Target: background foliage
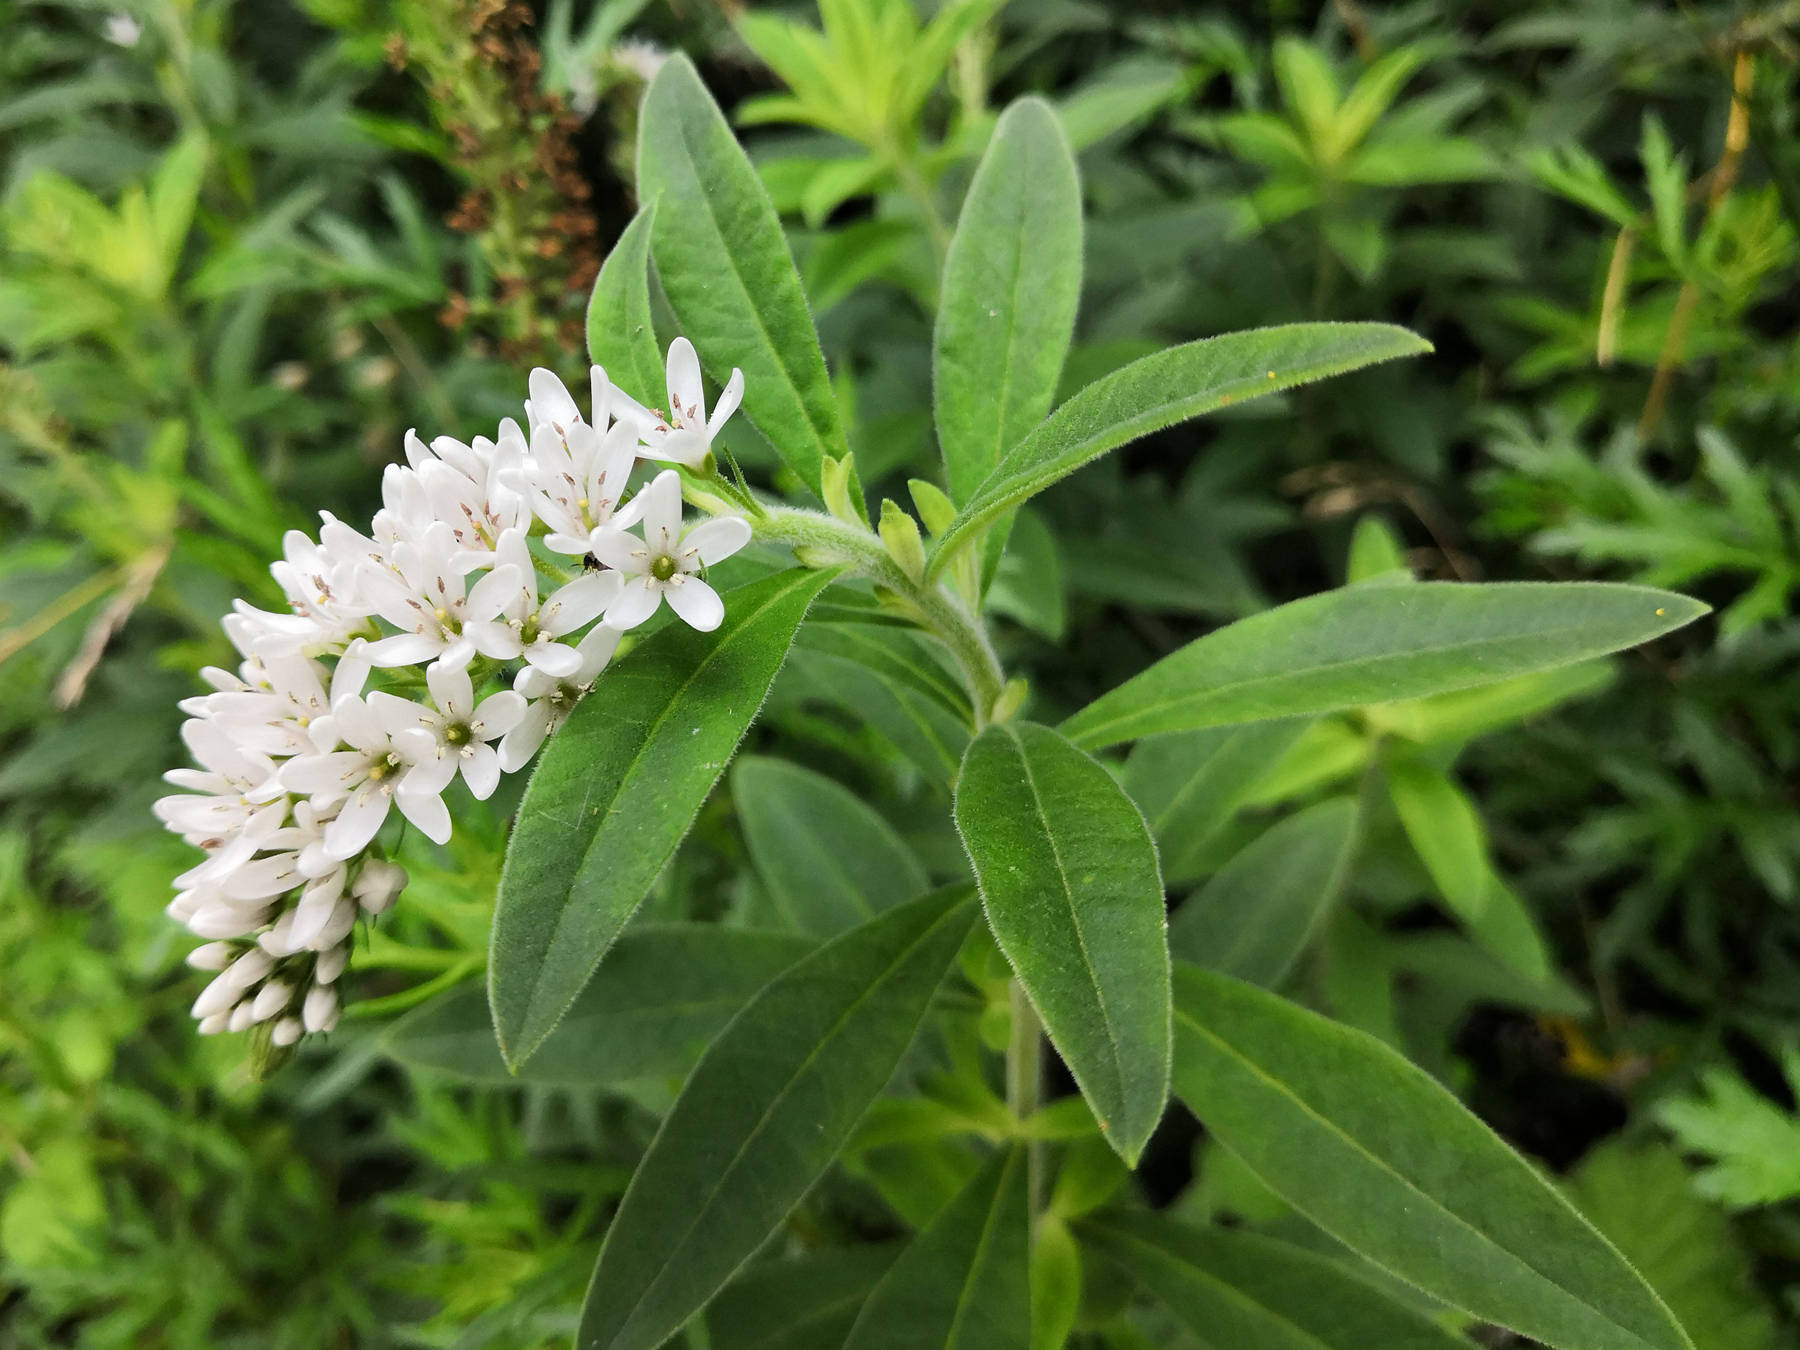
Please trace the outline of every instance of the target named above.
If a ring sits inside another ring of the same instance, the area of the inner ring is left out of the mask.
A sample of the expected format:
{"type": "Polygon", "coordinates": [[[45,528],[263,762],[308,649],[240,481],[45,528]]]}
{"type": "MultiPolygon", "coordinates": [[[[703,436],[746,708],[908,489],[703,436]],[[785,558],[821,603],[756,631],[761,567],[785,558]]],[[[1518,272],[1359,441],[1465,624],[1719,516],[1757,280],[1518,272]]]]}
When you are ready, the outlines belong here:
{"type": "MultiPolygon", "coordinates": [[[[1176,953],[1231,947],[1243,895],[1333,896],[1299,968],[1265,970],[1252,946],[1233,959],[1405,1051],[1550,1172],[1671,1303],[1703,1350],[1795,1343],[1800,837],[1794,584],[1800,580],[1793,7],[1779,4],[1280,6],[1268,11],[970,0],[917,16],[898,0],[793,9],[633,3],[147,4],[129,9],[0,1],[0,1319],[0,1341],[23,1346],[530,1346],[567,1340],[604,1224],[700,1042],[794,950],[745,950],[716,1019],[592,1086],[504,1081],[478,999],[507,800],[464,818],[447,854],[410,841],[406,900],[357,954],[358,1016],[266,1084],[253,1082],[232,1039],[193,1036],[180,932],[159,913],[185,854],[148,817],[194,667],[228,655],[215,621],[237,594],[270,603],[266,559],[319,508],[364,517],[408,425],[462,433],[513,411],[526,364],[580,372],[583,308],[599,257],[631,217],[637,96],[666,49],[688,50],[738,124],[789,226],[864,486],[892,496],[931,467],[931,294],[963,189],[1006,101],[1043,93],[1081,156],[1086,272],[1062,394],[1165,344],[1248,326],[1328,317],[1404,322],[1438,350],[1157,436],[1059,486],[1019,514],[994,586],[1007,655],[1053,720],[1209,627],[1339,582],[1405,567],[1431,578],[1608,578],[1681,587],[1715,604],[1717,619],[1626,658],[1467,695],[1284,726],[1192,733],[1175,751],[1147,741],[1119,768],[1158,837],[1177,909],[1176,953]],[[1253,789],[1228,796],[1183,766],[1233,763],[1269,766],[1253,789]]],[[[963,869],[943,817],[960,748],[928,693],[846,662],[847,626],[808,627],[749,748],[655,888],[638,941],[676,942],[691,919],[833,936],[853,904],[879,910],[963,869]],[[832,898],[810,885],[806,827],[857,834],[892,860],[832,898]]],[[[826,1253],[807,1289],[866,1288],[883,1247],[833,1248],[923,1228],[977,1166],[956,1140],[985,1104],[932,1098],[915,1121],[874,1115],[789,1226],[793,1247],[826,1253]]],[[[1137,1184],[1154,1203],[1307,1241],[1308,1227],[1177,1112],[1152,1139],[1137,1184]]],[[[1096,1264],[1075,1307],[1041,1310],[1092,1346],[1185,1345],[1096,1264]]],[[[1072,1223],[1127,1183],[1108,1152],[1075,1146],[1055,1178],[1050,1213],[1072,1223]]],[[[754,1271],[719,1312],[691,1345],[756,1345],[754,1271]]],[[[968,1055],[1005,1001],[997,957],[968,971],[968,1055]]],[[[764,480],[791,472],[735,426],[731,449],[764,480]]]]}

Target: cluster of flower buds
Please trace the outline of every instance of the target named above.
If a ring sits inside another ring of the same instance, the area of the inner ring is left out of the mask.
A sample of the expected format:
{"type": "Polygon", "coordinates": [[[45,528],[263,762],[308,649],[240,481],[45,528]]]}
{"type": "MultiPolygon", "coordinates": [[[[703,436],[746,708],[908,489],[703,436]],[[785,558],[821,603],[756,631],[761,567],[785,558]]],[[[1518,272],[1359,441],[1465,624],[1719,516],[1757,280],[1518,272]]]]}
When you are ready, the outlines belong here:
{"type": "Polygon", "coordinates": [[[272,614],[240,602],[222,625],[242,659],[236,671],[205,670],[212,692],[184,701],[183,739],[199,766],[166,775],[180,791],[156,803],[158,818],[207,855],[179,879],[169,914],[208,942],[190,954],[190,965],[218,973],[192,1006],[202,1033],[264,1026],[276,1047],[334,1027],[355,923],[391,907],[408,877],[381,854],[377,840],[392,809],[440,845],[452,832],[444,794],[458,777],[477,800],[493,794],[502,774],[522,769],[609,662],[623,633],[650,618],[665,599],[682,620],[703,631],[719,626],[724,606],[701,572],[746,545],[751,529],[741,517],[719,515],[684,529],[680,475],[665,468],[633,495],[629,485],[640,459],[709,465],[713,438],[741,401],[743,376],[736,370],[707,421],[697,354],[682,338],[667,353],[668,414],[644,409],[593,368],[591,422],[552,372],[531,372],[525,427],[507,418],[495,440],[406,437],[406,465],[389,465],[382,483],[384,505],[365,534],[325,513],[319,540],[291,531],[271,571],[292,611],[272,614]]]}

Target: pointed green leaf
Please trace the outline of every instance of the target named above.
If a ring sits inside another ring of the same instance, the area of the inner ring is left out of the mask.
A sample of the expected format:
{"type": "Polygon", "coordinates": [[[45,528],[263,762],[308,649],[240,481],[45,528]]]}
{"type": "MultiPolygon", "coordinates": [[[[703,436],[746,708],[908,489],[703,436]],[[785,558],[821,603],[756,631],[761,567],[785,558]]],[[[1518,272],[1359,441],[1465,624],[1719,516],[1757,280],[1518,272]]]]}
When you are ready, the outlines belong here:
{"type": "Polygon", "coordinates": [[[502,871],[490,950],[489,995],[502,1052],[515,1067],[529,1058],[564,1016],[686,832],[756,714],[814,597],[834,574],[794,569],[728,591],[720,629],[705,634],[671,622],[604,672],[597,697],[583,699],[545,750],[524,796],[502,871]]]}
{"type": "Polygon", "coordinates": [[[381,1038],[387,1054],[408,1065],[485,1083],[521,1082],[590,1085],[685,1074],[706,1044],[760,988],[814,947],[810,939],[794,934],[727,928],[712,924],[636,926],[627,930],[556,1029],[514,1078],[499,1053],[484,990],[476,982],[464,985],[415,1009],[394,1023],[381,1038]]]}
{"type": "Polygon", "coordinates": [[[1183,964],[1176,969],[1176,1090],[1215,1138],[1240,1157],[1271,1189],[1339,1240],[1395,1275],[1472,1314],[1564,1350],[1692,1350],[1692,1345],[1659,1299],[1630,1266],[1525,1160],[1513,1152],[1436,1081],[1381,1042],[1241,982],[1183,964]]]}
{"type": "Polygon", "coordinates": [[[1107,1213],[1081,1223],[1080,1233],[1087,1242],[1123,1267],[1209,1346],[1225,1350],[1468,1350],[1468,1341],[1360,1279],[1333,1260],[1266,1236],[1216,1227],[1194,1229],[1155,1214],[1107,1213]]]}
{"type": "Polygon", "coordinates": [[[576,1344],[583,1350],[654,1350],[686,1323],[758,1249],[829,1165],[898,1064],[974,920],[966,886],[938,892],[901,906],[843,935],[781,974],[743,1009],[702,1057],[641,1163],[609,1229],[584,1303],[576,1344]]]}
{"type": "Polygon", "coordinates": [[[1030,1350],[1029,1244],[1025,1149],[1014,1147],[997,1154],[909,1245],[869,1296],[842,1350],[1030,1350]]]}
{"type": "Polygon", "coordinates": [[[1412,333],[1391,325],[1317,323],[1265,328],[1188,343],[1136,361],[1077,392],[1023,440],[1007,450],[937,542],[930,569],[935,576],[974,533],[1011,508],[1107,452],[1146,435],[1219,408],[1390,359],[1429,350],[1429,345],[1412,333]]]}
{"type": "Polygon", "coordinates": [[[649,295],[649,251],[657,205],[653,200],[641,208],[613,246],[596,279],[586,314],[587,343],[591,362],[604,367],[612,383],[649,408],[661,408],[666,400],[665,368],[653,325],[649,295]]]}
{"type": "Polygon", "coordinates": [[[829,938],[924,892],[930,884],[922,866],[887,821],[833,780],[778,759],[751,756],[740,759],[732,771],[732,794],[754,865],[777,906],[801,932],[829,938]]]}
{"type": "Polygon", "coordinates": [[[1598,583],[1424,583],[1389,587],[1354,587],[1311,596],[1239,621],[1184,646],[1081,710],[1062,725],[1066,735],[1089,750],[1157,733],[1330,711],[1468,688],[1634,646],[1693,621],[1709,607],[1681,595],[1644,587],[1598,583]]]}
{"type": "Polygon", "coordinates": [[[1355,799],[1339,798],[1323,801],[1277,823],[1230,860],[1205,885],[1178,908],[1168,931],[1172,956],[1269,988],[1281,982],[1345,882],[1353,850],[1358,813],[1355,799]]]}
{"type": "Polygon", "coordinates": [[[1133,748],[1122,773],[1123,786],[1146,815],[1158,844],[1165,879],[1172,883],[1197,875],[1196,868],[1241,803],[1307,730],[1309,723],[1302,718],[1195,730],[1143,739],[1133,748]]]}
{"type": "Polygon", "coordinates": [[[652,246],[665,293],[685,334],[692,340],[706,369],[721,383],[735,366],[745,375],[744,414],[815,494],[820,493],[822,459],[846,454],[845,437],[804,292],[776,212],[760,180],[688,57],[677,53],[663,64],[644,96],[637,156],[639,200],[657,203],[652,246]]]}
{"type": "Polygon", "coordinates": [[[1128,1163],[1134,1164],[1162,1112],[1169,1086],[1170,1016],[1164,898],[1155,850],[1141,813],[1102,766],[1048,728],[1025,722],[991,725],[969,745],[955,788],[954,815],[982,894],[989,925],[1111,1143],[1128,1163]]]}
{"type": "Polygon", "coordinates": [[[708,1350],[841,1350],[863,1302],[902,1249],[898,1242],[822,1249],[795,1258],[752,1265],[723,1289],[707,1309],[708,1350]]]}
{"type": "MultiPolygon", "coordinates": [[[[947,256],[933,342],[935,416],[951,497],[965,504],[1007,451],[1024,439],[1049,413],[1072,334],[1082,276],[1082,203],[1075,160],[1054,110],[1040,98],[1017,101],[1002,115],[970,185],[947,256]]],[[[997,563],[1004,528],[992,535],[987,570],[997,563]]]]}

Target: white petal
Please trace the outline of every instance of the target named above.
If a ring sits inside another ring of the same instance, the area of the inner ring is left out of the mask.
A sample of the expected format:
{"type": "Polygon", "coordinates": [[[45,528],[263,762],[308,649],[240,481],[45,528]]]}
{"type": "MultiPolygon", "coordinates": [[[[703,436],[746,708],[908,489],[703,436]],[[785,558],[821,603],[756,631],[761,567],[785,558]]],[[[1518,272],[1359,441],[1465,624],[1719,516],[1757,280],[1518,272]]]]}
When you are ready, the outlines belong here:
{"type": "Polygon", "coordinates": [[[451,819],[442,798],[434,793],[408,791],[408,784],[403,782],[396,794],[396,800],[403,815],[432,841],[441,845],[447,842],[452,832],[451,819]]]}
{"type": "Polygon", "coordinates": [[[475,707],[472,683],[466,669],[446,667],[440,663],[434,663],[426,670],[426,680],[434,702],[439,710],[454,721],[467,721],[475,707]]]}
{"type": "Polygon", "coordinates": [[[494,620],[511,606],[528,608],[536,590],[527,590],[526,579],[513,564],[504,564],[496,567],[475,583],[468,593],[465,612],[470,621],[480,622],[494,620]]]}
{"type": "Polygon", "coordinates": [[[485,800],[497,789],[501,772],[499,755],[491,745],[483,743],[473,746],[461,760],[461,774],[472,795],[478,800],[485,800]]]}
{"type": "Polygon", "coordinates": [[[352,796],[326,828],[324,842],[327,854],[334,859],[347,860],[361,851],[377,834],[386,818],[390,803],[390,794],[373,790],[365,790],[352,796]]]}
{"type": "Polygon", "coordinates": [[[377,667],[390,668],[423,663],[439,656],[443,645],[417,633],[403,633],[366,644],[362,652],[369,663],[377,667]]]}
{"type": "Polygon", "coordinates": [[[717,403],[707,424],[707,435],[709,439],[716,437],[725,424],[741,403],[744,390],[744,376],[740,369],[734,368],[727,384],[721,392],[717,403]]]}
{"type": "Polygon", "coordinates": [[[607,626],[622,632],[636,627],[654,614],[662,598],[663,586],[646,577],[630,581],[606,611],[605,622],[607,626]]]}
{"type": "Polygon", "coordinates": [[[560,681],[567,679],[579,670],[581,662],[579,654],[574,647],[552,641],[538,641],[524,649],[524,658],[535,668],[560,681]]]}
{"type": "Polygon", "coordinates": [[[710,566],[736,553],[750,541],[753,532],[747,521],[735,516],[721,516],[701,522],[688,532],[682,541],[682,552],[685,556],[691,549],[697,551],[700,562],[710,566]]]}
{"type": "Polygon", "coordinates": [[[516,772],[527,764],[546,738],[551,712],[550,706],[546,701],[540,700],[529,704],[524,716],[502,739],[499,749],[499,763],[504,772],[516,772]]]}
{"type": "Polygon", "coordinates": [[[682,501],[679,474],[673,470],[663,470],[642,490],[643,537],[652,553],[657,552],[664,538],[671,546],[680,536],[682,520],[682,501]]]}
{"type": "Polygon", "coordinates": [[[623,529],[612,526],[600,526],[591,533],[588,543],[589,549],[599,562],[628,576],[644,574],[649,567],[649,553],[643,542],[623,529]]]}
{"type": "Polygon", "coordinates": [[[479,726],[481,739],[485,741],[496,739],[512,729],[524,716],[527,701],[520,694],[511,690],[504,690],[491,695],[482,701],[474,711],[473,722],[479,726]]]}
{"type": "Polygon", "coordinates": [[[673,580],[664,594],[677,615],[698,631],[709,632],[717,629],[724,616],[724,607],[719,595],[704,581],[692,575],[673,580]]]}
{"type": "Polygon", "coordinates": [[[540,627],[553,636],[561,637],[591,623],[617,595],[624,581],[617,571],[587,573],[561,587],[545,601],[540,611],[540,627]]]}
{"type": "Polygon", "coordinates": [[[581,420],[579,409],[563,383],[553,372],[540,367],[532,370],[527,378],[532,412],[539,423],[553,423],[566,428],[581,420]]]}
{"type": "Polygon", "coordinates": [[[677,337],[668,348],[666,364],[666,387],[672,424],[677,420],[686,421],[691,408],[695,422],[705,423],[704,396],[700,363],[692,343],[686,337],[677,337]]]}

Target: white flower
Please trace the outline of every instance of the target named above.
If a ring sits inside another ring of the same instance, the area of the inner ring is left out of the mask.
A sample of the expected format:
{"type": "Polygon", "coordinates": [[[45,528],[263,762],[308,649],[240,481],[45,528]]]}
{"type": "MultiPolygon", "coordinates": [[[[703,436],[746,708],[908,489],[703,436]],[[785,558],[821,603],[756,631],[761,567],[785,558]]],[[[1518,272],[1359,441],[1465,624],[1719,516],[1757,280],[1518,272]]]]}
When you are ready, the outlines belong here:
{"type": "Polygon", "coordinates": [[[381,913],[390,908],[409,880],[408,874],[402,866],[388,860],[372,859],[364,863],[351,885],[351,891],[363,910],[373,916],[381,913]]]}
{"type": "MultiPolygon", "coordinates": [[[[419,790],[434,789],[440,793],[459,772],[475,798],[486,800],[497,787],[502,769],[499,756],[492,743],[513,729],[527,712],[523,695],[510,690],[499,691],[476,703],[471,678],[465,669],[436,662],[426,669],[426,679],[435,707],[427,707],[378,692],[368,697],[391,734],[398,734],[410,727],[421,727],[433,738],[432,758],[421,760],[410,772],[419,790]]],[[[574,648],[564,648],[573,660],[579,659],[574,648]]]]}
{"type": "Polygon", "coordinates": [[[583,696],[614,654],[622,635],[620,631],[601,624],[589,631],[576,649],[580,664],[569,676],[558,679],[531,665],[520,672],[514,684],[518,694],[529,700],[519,721],[504,735],[499,748],[499,765],[504,772],[514,772],[529,762],[548,735],[560,727],[575,703],[583,696]]]}
{"type": "Polygon", "coordinates": [[[744,390],[744,374],[735,367],[708,419],[700,363],[693,345],[683,336],[672,341],[666,357],[666,387],[669,404],[668,417],[651,427],[645,435],[647,455],[696,468],[703,463],[720,431],[741,403],[744,390]]]}
{"type": "Polygon", "coordinates": [[[637,460],[640,443],[637,429],[622,421],[603,434],[579,422],[563,434],[552,425],[541,425],[534,431],[531,453],[521,468],[522,483],[530,489],[533,513],[550,528],[544,543],[556,552],[578,556],[586,552],[588,533],[611,518],[637,460]]]}
{"type": "Polygon", "coordinates": [[[476,556],[490,551],[503,530],[528,528],[530,514],[525,496],[513,485],[526,455],[526,441],[516,422],[503,422],[498,442],[480,436],[468,445],[446,435],[433,439],[428,453],[414,431],[407,432],[406,451],[430,520],[448,524],[460,547],[476,556]]]}
{"type": "Polygon", "coordinates": [[[435,761],[435,745],[429,733],[416,725],[393,735],[368,700],[349,696],[335,703],[329,720],[333,733],[350,749],[311,752],[288,761],[280,770],[281,783],[291,791],[311,794],[316,805],[341,804],[335,817],[324,827],[323,854],[334,861],[351,859],[371,842],[386,818],[390,806],[397,802],[403,815],[436,843],[447,842],[451,830],[448,812],[440,796],[442,785],[432,788],[428,779],[408,782],[418,764],[435,761]]]}
{"type": "Polygon", "coordinates": [[[133,48],[138,44],[143,32],[142,24],[131,14],[121,11],[108,16],[103,29],[104,36],[109,43],[125,48],[133,48]]]}
{"type": "Polygon", "coordinates": [[[590,537],[590,548],[597,559],[627,578],[619,595],[606,609],[606,625],[623,631],[634,628],[652,616],[664,598],[682,619],[699,631],[713,631],[721,623],[725,607],[716,592],[696,574],[703,565],[712,565],[737,552],[751,539],[751,529],[743,518],[724,516],[708,519],[683,533],[679,475],[668,469],[657,476],[632,503],[642,523],[642,539],[614,526],[600,526],[590,537]]]}
{"type": "Polygon", "coordinates": [[[552,677],[562,678],[577,669],[578,659],[573,648],[558,640],[591,623],[618,596],[622,582],[616,573],[589,572],[561,586],[540,602],[537,592],[537,576],[522,533],[510,531],[500,539],[495,556],[500,563],[470,591],[464,630],[478,652],[499,660],[523,659],[552,677]]]}
{"type": "Polygon", "coordinates": [[[475,650],[463,631],[467,607],[460,547],[449,524],[439,521],[430,525],[416,540],[403,540],[394,545],[390,571],[372,569],[364,574],[364,583],[376,613],[403,632],[369,643],[364,652],[371,663],[382,668],[441,660],[465,665],[475,650]]]}
{"type": "Polygon", "coordinates": [[[269,648],[243,662],[234,687],[183,702],[184,709],[206,716],[243,749],[267,756],[289,756],[310,747],[309,726],[329,710],[324,686],[329,674],[321,664],[298,651],[269,648]]]}
{"type": "Polygon", "coordinates": [[[243,747],[228,729],[207,718],[194,718],[182,724],[181,736],[201,769],[171,769],[164,776],[166,782],[189,791],[160,798],[151,809],[167,826],[200,846],[213,846],[248,829],[255,818],[262,821],[260,828],[271,829],[280,823],[279,810],[272,820],[263,809],[281,795],[273,761],[265,754],[243,747]]]}

